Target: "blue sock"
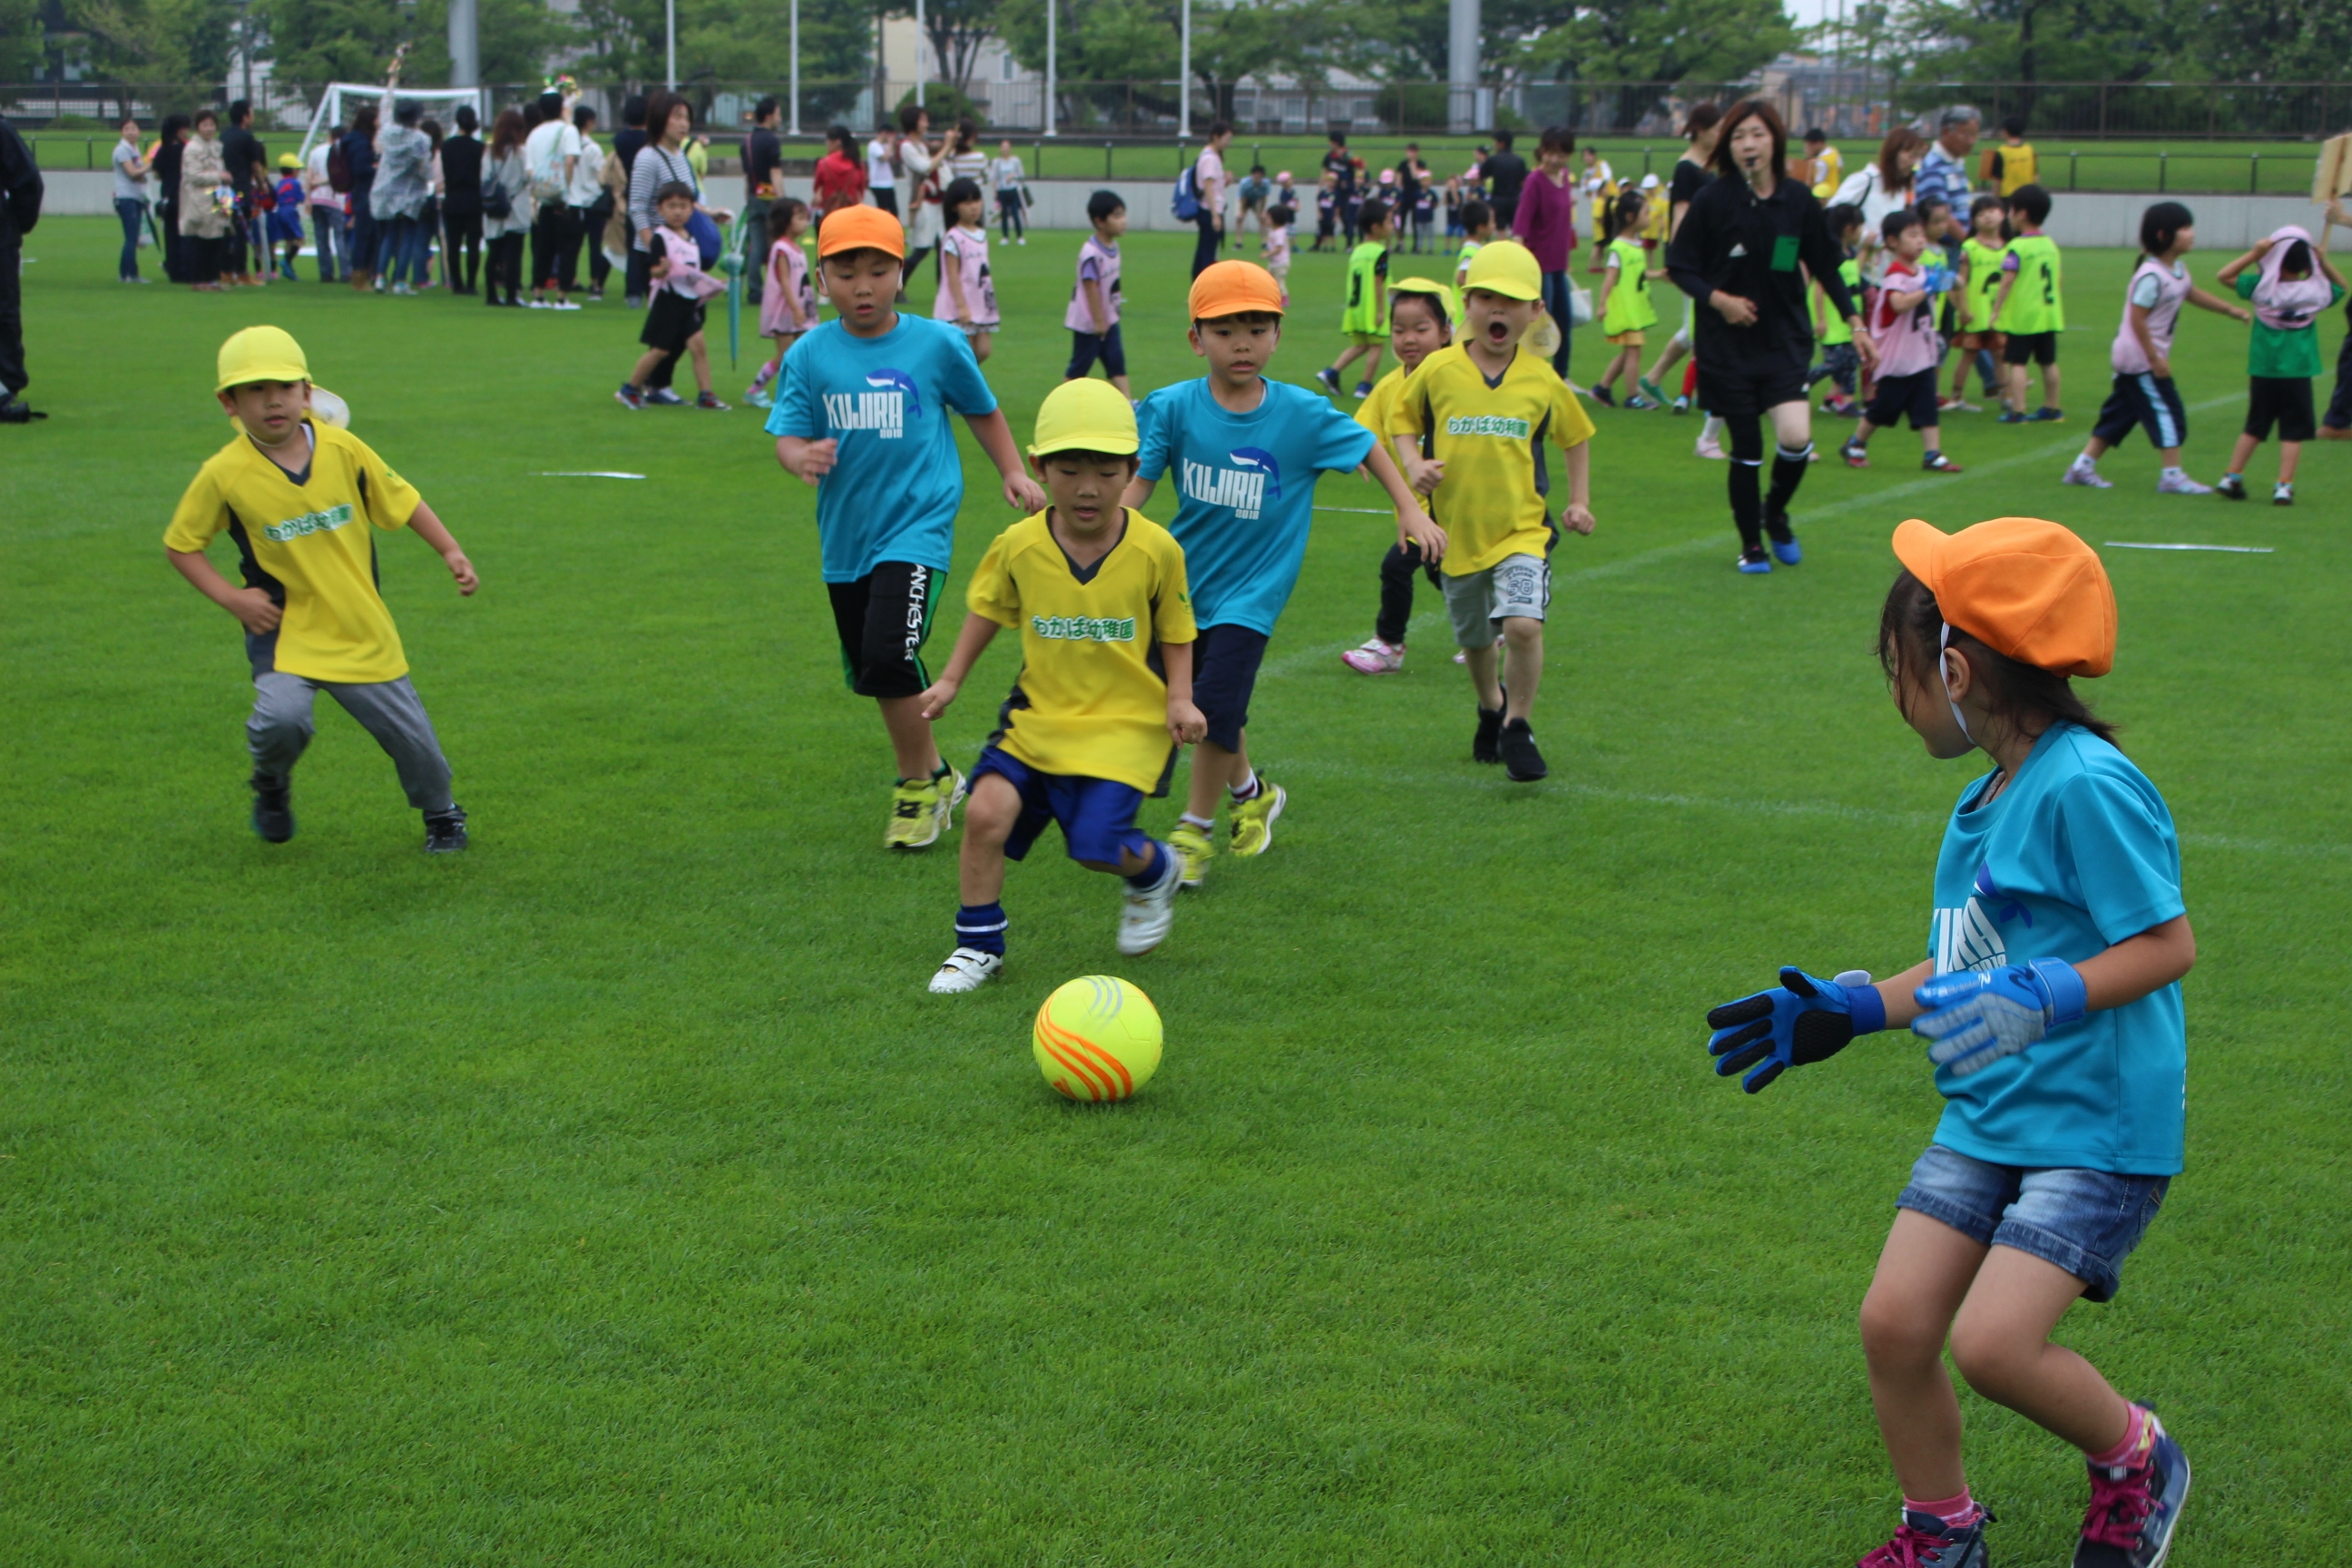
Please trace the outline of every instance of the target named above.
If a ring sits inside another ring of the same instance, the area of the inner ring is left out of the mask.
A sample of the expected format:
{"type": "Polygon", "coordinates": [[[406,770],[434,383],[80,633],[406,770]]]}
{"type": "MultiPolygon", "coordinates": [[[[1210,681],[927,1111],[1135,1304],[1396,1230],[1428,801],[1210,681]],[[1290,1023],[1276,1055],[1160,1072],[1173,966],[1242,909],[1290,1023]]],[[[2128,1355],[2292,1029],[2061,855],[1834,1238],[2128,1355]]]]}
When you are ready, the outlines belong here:
{"type": "Polygon", "coordinates": [[[1143,871],[1126,879],[1129,886],[1138,891],[1149,891],[1165,873],[1168,852],[1159,841],[1147,839],[1148,863],[1143,871]]]}
{"type": "Polygon", "coordinates": [[[1005,931],[1009,923],[999,901],[982,906],[961,906],[954,924],[958,945],[999,956],[1005,953],[1005,931]]]}

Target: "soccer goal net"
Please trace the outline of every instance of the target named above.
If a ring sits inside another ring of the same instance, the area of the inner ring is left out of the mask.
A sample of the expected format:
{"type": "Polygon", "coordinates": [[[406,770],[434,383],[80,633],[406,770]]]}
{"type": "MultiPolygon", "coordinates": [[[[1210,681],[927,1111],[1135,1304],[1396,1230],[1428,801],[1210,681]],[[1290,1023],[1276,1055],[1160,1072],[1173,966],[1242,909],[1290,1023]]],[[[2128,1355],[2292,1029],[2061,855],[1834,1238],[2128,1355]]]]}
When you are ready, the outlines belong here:
{"type": "MultiPolygon", "coordinates": [[[[381,104],[386,89],[381,85],[335,82],[325,87],[308,128],[298,156],[307,163],[310,153],[322,137],[337,126],[349,126],[352,114],[363,106],[381,104]]],[[[418,88],[403,85],[394,95],[395,102],[415,102],[422,106],[425,114],[439,121],[445,131],[454,130],[452,116],[458,106],[470,104],[487,125],[487,98],[482,89],[468,88],[418,88]]]]}

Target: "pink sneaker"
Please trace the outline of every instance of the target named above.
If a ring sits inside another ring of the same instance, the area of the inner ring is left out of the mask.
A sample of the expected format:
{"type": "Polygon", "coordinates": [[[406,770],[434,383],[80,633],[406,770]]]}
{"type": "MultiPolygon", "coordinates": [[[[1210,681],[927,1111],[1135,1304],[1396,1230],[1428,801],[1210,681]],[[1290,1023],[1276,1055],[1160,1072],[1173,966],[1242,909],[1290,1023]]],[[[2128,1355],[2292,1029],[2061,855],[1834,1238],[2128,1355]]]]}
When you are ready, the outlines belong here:
{"type": "Polygon", "coordinates": [[[1368,675],[1399,672],[1406,648],[1402,645],[1391,645],[1375,637],[1358,647],[1347,650],[1340,655],[1343,663],[1357,672],[1368,675]]]}

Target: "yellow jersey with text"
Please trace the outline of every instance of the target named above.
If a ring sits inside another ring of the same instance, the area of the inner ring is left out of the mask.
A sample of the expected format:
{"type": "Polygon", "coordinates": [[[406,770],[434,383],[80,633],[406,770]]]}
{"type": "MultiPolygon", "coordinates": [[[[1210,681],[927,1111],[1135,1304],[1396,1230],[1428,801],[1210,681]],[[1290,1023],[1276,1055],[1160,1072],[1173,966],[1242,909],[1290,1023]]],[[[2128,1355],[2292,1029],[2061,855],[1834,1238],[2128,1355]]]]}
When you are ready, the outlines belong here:
{"type": "Polygon", "coordinates": [[[1111,780],[1153,795],[1163,790],[1175,747],[1167,727],[1167,685],[1158,664],[1158,645],[1192,643],[1197,637],[1181,548],[1165,528],[1129,508],[1120,539],[1093,567],[1081,571],[1053,535],[1045,510],[1014,524],[992,543],[968,586],[970,610],[1021,633],[1024,664],[990,742],[1041,773],[1111,780]]]}
{"type": "Polygon", "coordinates": [[[1570,448],[1590,439],[1595,429],[1574,395],[1545,362],[1522,346],[1500,377],[1490,383],[1462,344],[1439,350],[1422,362],[1399,405],[1389,433],[1427,437],[1423,448],[1446,466],[1444,477],[1431,497],[1431,515],[1448,532],[1449,543],[1440,569],[1449,576],[1482,572],[1515,552],[1544,556],[1550,538],[1549,447],[1570,448]]]}
{"type": "Polygon", "coordinates": [[[242,433],[206,461],[180,500],[163,537],[168,550],[200,553],[224,531],[236,542],[245,584],[263,589],[285,611],[276,641],[275,668],[311,679],[343,684],[395,680],[409,671],[400,638],[378,587],[373,530],[404,528],[420,504],[419,493],[363,442],[342,428],[305,421],[313,443],[309,464],[299,476],[289,474],[242,433]]]}
{"type": "Polygon", "coordinates": [[[1354,416],[1356,423],[1373,433],[1382,449],[1388,450],[1393,460],[1394,451],[1390,443],[1391,424],[1411,372],[1401,364],[1390,369],[1377,383],[1354,416]]]}

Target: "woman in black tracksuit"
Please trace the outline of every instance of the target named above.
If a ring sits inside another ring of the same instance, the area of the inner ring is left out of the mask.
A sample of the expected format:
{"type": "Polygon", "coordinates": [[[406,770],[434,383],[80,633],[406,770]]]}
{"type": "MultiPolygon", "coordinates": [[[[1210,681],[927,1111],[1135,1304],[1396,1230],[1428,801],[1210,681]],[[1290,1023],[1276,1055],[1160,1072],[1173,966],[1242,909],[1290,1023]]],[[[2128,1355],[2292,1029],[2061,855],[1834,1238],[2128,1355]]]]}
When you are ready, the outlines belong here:
{"type": "Polygon", "coordinates": [[[1855,347],[1867,366],[1875,355],[1838,270],[1843,258],[1817,200],[1801,182],[1785,177],[1786,130],[1770,104],[1753,99],[1736,104],[1723,119],[1712,160],[1721,175],[1696,193],[1664,258],[1673,280],[1697,303],[1693,342],[1701,406],[1726,422],[1730,451],[1728,484],[1731,510],[1741,540],[1740,571],[1759,574],[1801,559],[1786,510],[1812,456],[1806,376],[1814,343],[1805,299],[1809,278],[1822,281],[1832,309],[1853,324],[1855,347]],[[1762,418],[1772,420],[1777,447],[1769,497],[1761,493],[1762,418]]]}

